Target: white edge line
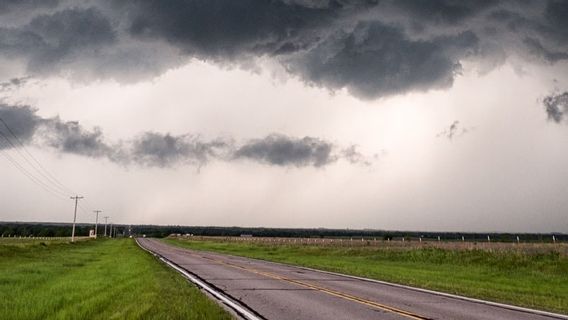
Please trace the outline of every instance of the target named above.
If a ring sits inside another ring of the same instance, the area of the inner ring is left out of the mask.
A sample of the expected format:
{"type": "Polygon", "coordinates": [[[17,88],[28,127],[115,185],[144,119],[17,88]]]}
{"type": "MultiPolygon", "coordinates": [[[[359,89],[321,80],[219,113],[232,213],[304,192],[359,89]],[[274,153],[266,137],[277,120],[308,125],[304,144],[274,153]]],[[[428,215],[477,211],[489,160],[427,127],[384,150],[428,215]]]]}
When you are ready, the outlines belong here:
{"type": "Polygon", "coordinates": [[[202,288],[215,297],[234,310],[240,315],[247,319],[254,320],[263,320],[243,307],[238,304],[234,302],[224,295],[218,291],[214,289],[207,284],[171,262],[167,259],[143,247],[138,241],[138,239],[134,239],[139,247],[153,255],[158,258],[163,262],[180,273],[189,280],[198,286],[202,288]]]}
{"type": "MultiPolygon", "coordinates": [[[[539,315],[562,319],[568,319],[568,316],[556,313],[549,312],[535,309],[527,308],[506,304],[484,300],[473,298],[447,293],[425,289],[377,280],[350,275],[315,269],[301,266],[296,266],[302,269],[334,275],[346,277],[364,281],[377,283],[390,286],[426,293],[434,295],[440,296],[472,302],[482,304],[498,307],[506,309],[539,315]]],[[[295,265],[287,265],[291,267],[295,265]]]]}
{"type": "MultiPolygon", "coordinates": [[[[478,299],[447,293],[399,284],[373,279],[361,277],[345,274],[322,270],[312,268],[279,262],[252,258],[241,256],[226,254],[222,254],[223,255],[249,259],[254,260],[271,263],[284,266],[291,267],[317,272],[355,279],[364,281],[371,282],[414,291],[450,298],[487,305],[527,313],[568,320],[568,315],[564,315],[535,309],[527,308],[501,303],[478,299]]],[[[212,253],[219,254],[221,253],[211,251],[204,251],[212,253]]]]}

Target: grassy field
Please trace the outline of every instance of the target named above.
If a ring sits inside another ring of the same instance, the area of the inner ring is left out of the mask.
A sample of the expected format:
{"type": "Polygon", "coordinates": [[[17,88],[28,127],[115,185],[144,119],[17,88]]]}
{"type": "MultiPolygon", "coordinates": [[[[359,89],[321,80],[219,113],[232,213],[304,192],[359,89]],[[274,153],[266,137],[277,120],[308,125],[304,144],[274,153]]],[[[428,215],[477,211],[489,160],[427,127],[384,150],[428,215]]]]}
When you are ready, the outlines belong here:
{"type": "Polygon", "coordinates": [[[33,241],[28,238],[18,242],[13,239],[0,242],[0,318],[7,319],[231,319],[230,315],[182,277],[138,247],[133,239],[111,240],[92,240],[80,241],[72,244],[64,240],[33,241]]]}
{"type": "Polygon", "coordinates": [[[420,244],[390,245],[386,243],[368,247],[326,246],[305,244],[256,242],[252,241],[228,241],[221,239],[194,240],[182,238],[171,238],[162,240],[168,243],[198,250],[206,250],[304,266],[398,283],[484,299],[568,314],[568,258],[564,253],[566,248],[564,244],[553,246],[529,245],[519,246],[494,244],[495,249],[488,246],[481,248],[473,248],[453,246],[449,249],[420,244]]]}
{"type": "MultiPolygon", "coordinates": [[[[61,244],[70,242],[70,237],[51,238],[45,237],[47,238],[29,238],[23,237],[25,238],[0,238],[0,247],[11,246],[23,248],[27,248],[32,247],[36,245],[41,245],[41,243],[48,244],[61,244]]],[[[78,242],[88,240],[90,239],[87,237],[82,237],[80,238],[78,237],[74,240],[78,242]]]]}

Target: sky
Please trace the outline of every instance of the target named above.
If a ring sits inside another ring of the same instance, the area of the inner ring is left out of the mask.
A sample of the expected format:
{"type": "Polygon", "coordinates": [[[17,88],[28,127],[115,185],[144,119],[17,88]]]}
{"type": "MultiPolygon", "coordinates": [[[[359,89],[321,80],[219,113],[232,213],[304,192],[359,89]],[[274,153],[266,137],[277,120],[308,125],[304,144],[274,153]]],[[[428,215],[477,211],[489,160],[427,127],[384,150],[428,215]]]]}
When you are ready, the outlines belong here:
{"type": "Polygon", "coordinates": [[[127,1],[0,0],[0,221],[72,221],[74,195],[81,195],[77,221],[94,223],[96,209],[115,223],[134,224],[354,228],[437,231],[568,232],[568,1],[346,0],[213,0],[127,1]]]}

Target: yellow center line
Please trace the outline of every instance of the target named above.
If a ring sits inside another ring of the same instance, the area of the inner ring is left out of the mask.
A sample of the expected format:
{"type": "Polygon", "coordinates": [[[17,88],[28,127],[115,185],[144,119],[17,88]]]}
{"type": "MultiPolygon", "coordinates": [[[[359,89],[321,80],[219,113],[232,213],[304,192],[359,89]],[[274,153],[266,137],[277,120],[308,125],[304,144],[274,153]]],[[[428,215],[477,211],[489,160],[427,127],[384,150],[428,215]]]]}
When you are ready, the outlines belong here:
{"type": "Polygon", "coordinates": [[[205,259],[216,262],[216,263],[236,268],[275,279],[284,281],[319,291],[324,293],[368,306],[385,311],[391,312],[411,319],[420,320],[425,320],[430,318],[418,315],[411,312],[400,309],[379,303],[363,298],[341,292],[312,284],[302,281],[288,278],[275,274],[250,268],[216,259],[203,256],[199,256],[205,259]]]}

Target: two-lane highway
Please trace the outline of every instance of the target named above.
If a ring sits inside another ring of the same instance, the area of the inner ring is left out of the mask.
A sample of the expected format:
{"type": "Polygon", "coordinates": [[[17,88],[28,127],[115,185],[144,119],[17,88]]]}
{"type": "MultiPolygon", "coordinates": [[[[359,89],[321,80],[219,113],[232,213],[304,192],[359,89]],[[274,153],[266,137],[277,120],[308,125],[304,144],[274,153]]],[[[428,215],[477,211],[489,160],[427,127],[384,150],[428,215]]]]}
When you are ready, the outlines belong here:
{"type": "Polygon", "coordinates": [[[517,310],[419,291],[408,288],[400,287],[302,268],[246,258],[185,249],[172,246],[154,239],[138,239],[140,246],[166,259],[216,288],[265,319],[389,319],[489,319],[518,320],[533,319],[537,320],[554,319],[568,319],[568,317],[533,313],[517,310]]]}

